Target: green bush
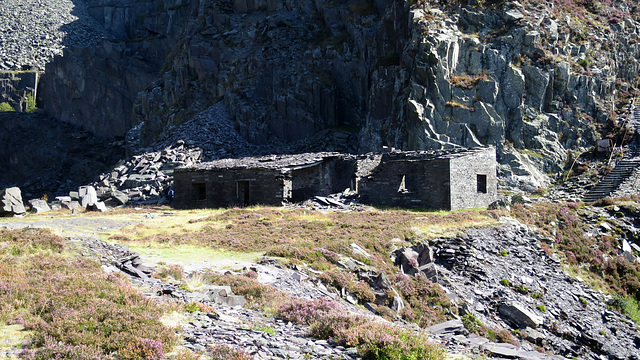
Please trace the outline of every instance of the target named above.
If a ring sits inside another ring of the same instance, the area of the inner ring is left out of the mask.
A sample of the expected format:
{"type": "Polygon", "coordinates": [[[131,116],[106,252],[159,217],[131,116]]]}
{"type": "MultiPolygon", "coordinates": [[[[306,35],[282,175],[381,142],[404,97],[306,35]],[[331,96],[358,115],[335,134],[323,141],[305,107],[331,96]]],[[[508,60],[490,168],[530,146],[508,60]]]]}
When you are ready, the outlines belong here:
{"type": "Polygon", "coordinates": [[[471,314],[465,314],[462,318],[462,322],[464,327],[470,332],[473,333],[477,333],[482,325],[482,323],[471,314]]]}
{"type": "Polygon", "coordinates": [[[6,102],[2,102],[1,104],[0,102],[0,112],[12,112],[16,110],[10,105],[10,104],[6,102]]]}
{"type": "Polygon", "coordinates": [[[36,104],[36,100],[34,98],[32,94],[27,94],[26,105],[26,112],[29,113],[33,112],[37,110],[36,104]]]}

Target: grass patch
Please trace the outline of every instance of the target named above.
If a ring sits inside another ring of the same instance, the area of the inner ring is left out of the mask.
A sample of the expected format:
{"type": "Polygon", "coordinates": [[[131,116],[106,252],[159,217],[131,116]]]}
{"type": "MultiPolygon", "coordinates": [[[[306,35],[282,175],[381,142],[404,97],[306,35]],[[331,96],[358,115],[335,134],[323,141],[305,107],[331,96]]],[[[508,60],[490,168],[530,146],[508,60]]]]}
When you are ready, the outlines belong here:
{"type": "Polygon", "coordinates": [[[6,102],[2,102],[1,104],[0,102],[0,112],[15,112],[15,110],[10,104],[6,102]]]}
{"type": "Polygon", "coordinates": [[[474,88],[482,81],[487,80],[487,76],[483,75],[476,76],[472,75],[465,74],[463,75],[455,75],[450,78],[450,82],[452,86],[464,89],[470,90],[474,88]]]}
{"type": "Polygon", "coordinates": [[[28,229],[10,231],[0,229],[0,303],[0,325],[20,325],[30,332],[31,346],[21,355],[26,359],[66,358],[71,359],[113,359],[116,352],[119,359],[161,358],[177,341],[173,330],[164,327],[157,319],[163,314],[163,309],[143,297],[126,284],[126,280],[118,276],[105,274],[98,263],[82,259],[75,259],[65,253],[63,239],[46,230],[28,229]]]}
{"type": "Polygon", "coordinates": [[[22,348],[22,344],[28,340],[32,336],[32,332],[26,330],[24,326],[19,324],[15,324],[13,325],[0,325],[0,352],[4,351],[8,351],[12,349],[17,349],[22,348]]]}
{"type": "Polygon", "coordinates": [[[128,244],[130,250],[137,252],[146,257],[168,263],[203,262],[214,262],[232,259],[237,262],[255,262],[262,253],[258,252],[238,252],[222,249],[218,249],[202,246],[192,245],[186,244],[175,246],[153,243],[145,244],[128,244]]]}

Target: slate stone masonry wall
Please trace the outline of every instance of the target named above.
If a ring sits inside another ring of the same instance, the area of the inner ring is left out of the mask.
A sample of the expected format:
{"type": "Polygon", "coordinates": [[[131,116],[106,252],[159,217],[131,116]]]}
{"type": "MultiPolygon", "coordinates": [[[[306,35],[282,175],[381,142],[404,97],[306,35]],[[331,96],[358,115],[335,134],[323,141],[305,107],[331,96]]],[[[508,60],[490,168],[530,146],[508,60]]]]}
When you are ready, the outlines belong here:
{"type": "Polygon", "coordinates": [[[383,154],[379,163],[371,168],[368,163],[369,156],[363,156],[358,159],[351,155],[332,153],[315,153],[257,158],[227,159],[202,164],[187,168],[178,168],[174,174],[175,198],[174,207],[219,207],[260,204],[279,205],[284,202],[299,202],[317,195],[327,195],[340,192],[348,188],[355,188],[363,204],[412,208],[453,210],[467,208],[485,208],[497,197],[496,153],[493,147],[415,152],[393,152],[383,154]]]}
{"type": "Polygon", "coordinates": [[[474,208],[485,208],[497,198],[497,186],[496,157],[495,149],[491,148],[480,149],[475,151],[473,156],[463,156],[452,158],[450,162],[450,210],[474,208]]]}
{"type": "Polygon", "coordinates": [[[358,192],[360,196],[361,202],[376,205],[410,208],[424,208],[449,209],[449,189],[450,185],[449,170],[449,163],[447,159],[418,160],[390,160],[387,156],[383,156],[381,163],[371,176],[360,180],[358,186],[358,192]]]}
{"type": "Polygon", "coordinates": [[[238,169],[232,170],[222,169],[220,170],[178,172],[174,174],[175,197],[173,206],[177,208],[212,208],[258,204],[271,205],[279,205],[283,202],[284,188],[284,176],[279,170],[271,169],[238,169]]]}

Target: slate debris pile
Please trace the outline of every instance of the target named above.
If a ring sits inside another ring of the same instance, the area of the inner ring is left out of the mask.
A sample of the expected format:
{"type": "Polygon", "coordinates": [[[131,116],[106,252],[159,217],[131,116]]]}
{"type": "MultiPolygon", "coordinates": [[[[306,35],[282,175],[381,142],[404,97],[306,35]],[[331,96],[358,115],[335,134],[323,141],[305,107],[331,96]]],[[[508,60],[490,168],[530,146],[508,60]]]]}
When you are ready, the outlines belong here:
{"type": "Polygon", "coordinates": [[[89,15],[85,1],[71,0],[3,0],[0,4],[0,70],[26,70],[33,69],[44,70],[45,64],[55,56],[62,55],[62,49],[70,46],[87,47],[110,36],[98,22],[89,15]]]}
{"type": "Polygon", "coordinates": [[[173,182],[173,170],[179,166],[188,166],[200,162],[204,156],[201,148],[186,145],[185,141],[180,140],[160,151],[148,152],[134,156],[128,161],[121,161],[109,172],[101,174],[98,181],[92,184],[96,189],[98,198],[110,206],[117,206],[130,203],[139,204],[162,204],[170,201],[168,192],[173,182]]]}
{"type": "Polygon", "coordinates": [[[631,320],[607,308],[607,300],[600,294],[562,271],[557,259],[548,257],[537,243],[543,240],[525,226],[513,220],[505,219],[506,224],[498,228],[474,229],[464,236],[454,239],[437,239],[428,243],[396,251],[396,263],[410,274],[423,275],[440,283],[458,307],[460,315],[470,314],[491,328],[521,332],[517,340],[520,347],[492,342],[487,339],[472,335],[457,323],[451,325],[449,330],[441,329],[441,324],[431,329],[433,333],[449,341],[452,348],[459,346],[469,346],[496,356],[523,359],[537,359],[550,358],[535,351],[537,347],[543,347],[547,353],[570,358],[593,359],[640,359],[640,352],[636,349],[640,339],[631,320]]]}
{"type": "MultiPolygon", "coordinates": [[[[238,133],[234,126],[226,106],[220,101],[186,121],[178,127],[166,129],[163,136],[148,150],[159,151],[174,144],[178,141],[185,141],[187,145],[192,146],[196,144],[203,149],[203,160],[207,161],[230,157],[250,156],[275,152],[276,147],[271,145],[262,147],[251,144],[238,133]]],[[[136,132],[140,131],[139,127],[128,132],[128,146],[139,145],[134,141],[137,137],[136,132]]]]}
{"type": "MultiPolygon", "coordinates": [[[[208,305],[213,310],[192,313],[190,320],[182,329],[183,346],[196,351],[205,351],[215,344],[223,344],[233,346],[246,352],[254,359],[288,358],[293,359],[360,359],[355,348],[346,348],[331,341],[314,339],[307,336],[309,330],[307,326],[302,326],[269,317],[258,311],[243,308],[244,300],[242,296],[234,295],[228,286],[205,285],[197,291],[189,291],[182,288],[177,284],[163,281],[148,276],[153,270],[143,264],[138,254],[130,251],[126,246],[111,244],[100,240],[87,238],[76,238],[70,240],[81,245],[79,249],[81,255],[94,258],[104,264],[103,267],[107,273],[120,270],[129,275],[132,283],[145,290],[143,294],[147,297],[161,302],[169,301],[187,304],[194,302],[208,305]],[[273,329],[273,335],[260,330],[261,327],[273,329]]],[[[283,291],[289,291],[295,296],[308,299],[335,296],[322,287],[318,288],[311,283],[306,281],[309,277],[296,271],[282,267],[278,262],[265,261],[251,269],[257,271],[261,280],[283,291]]]]}

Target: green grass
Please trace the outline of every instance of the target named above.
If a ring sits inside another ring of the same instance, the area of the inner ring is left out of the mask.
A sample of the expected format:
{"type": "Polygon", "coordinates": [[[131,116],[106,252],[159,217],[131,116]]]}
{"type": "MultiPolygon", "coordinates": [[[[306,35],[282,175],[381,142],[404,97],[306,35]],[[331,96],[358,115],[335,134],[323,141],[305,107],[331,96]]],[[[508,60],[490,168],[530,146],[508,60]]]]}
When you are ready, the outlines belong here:
{"type": "MultiPolygon", "coordinates": [[[[197,262],[208,263],[213,263],[230,260],[240,263],[245,262],[254,262],[263,254],[260,252],[239,252],[223,249],[218,249],[202,246],[186,244],[175,246],[151,243],[146,245],[129,244],[130,250],[137,252],[148,258],[167,263],[183,263],[188,262],[193,263],[197,262]]],[[[229,262],[230,266],[233,262],[229,262]]]]}

